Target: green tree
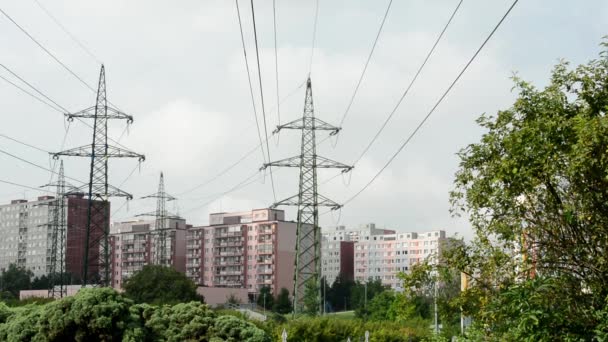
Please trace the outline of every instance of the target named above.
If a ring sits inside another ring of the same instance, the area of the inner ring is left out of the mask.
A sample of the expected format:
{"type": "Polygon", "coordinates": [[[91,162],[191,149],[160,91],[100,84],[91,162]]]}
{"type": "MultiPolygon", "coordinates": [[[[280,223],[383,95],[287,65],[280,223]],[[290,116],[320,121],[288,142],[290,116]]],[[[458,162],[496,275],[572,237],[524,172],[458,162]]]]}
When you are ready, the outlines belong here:
{"type": "Polygon", "coordinates": [[[326,298],[329,303],[331,307],[334,311],[342,311],[353,307],[348,303],[351,303],[351,297],[352,289],[355,284],[351,279],[345,279],[342,275],[338,275],[331,286],[327,291],[327,295],[326,298]]]}
{"type": "Polygon", "coordinates": [[[371,277],[367,284],[358,282],[351,288],[351,306],[355,311],[356,316],[362,318],[366,318],[368,313],[365,302],[369,304],[371,300],[373,300],[375,296],[387,290],[389,288],[383,285],[380,279],[371,280],[371,277]]]}
{"type": "Polygon", "coordinates": [[[137,272],[124,283],[125,295],[138,303],[163,304],[171,304],[196,300],[201,300],[196,291],[196,285],[182,273],[172,268],[158,265],[146,265],[141,271],[137,272]]]}
{"type": "Polygon", "coordinates": [[[34,278],[31,283],[31,288],[34,289],[48,289],[50,284],[49,279],[46,275],[42,275],[42,276],[34,278]]]}
{"type": "Polygon", "coordinates": [[[32,271],[21,267],[19,267],[15,264],[9,264],[8,269],[3,271],[0,277],[0,285],[3,291],[7,291],[12,294],[15,298],[19,298],[19,291],[24,290],[31,289],[31,280],[33,277],[32,271]]]}
{"type": "Polygon", "coordinates": [[[309,315],[314,316],[318,315],[319,313],[320,300],[319,295],[319,289],[315,277],[311,277],[305,285],[305,289],[303,299],[304,307],[303,312],[309,315]]]}
{"type": "Polygon", "coordinates": [[[272,310],[280,314],[287,314],[291,312],[292,312],[292,302],[289,295],[289,291],[285,288],[281,288],[281,289],[277,297],[272,310]]]}
{"type": "Polygon", "coordinates": [[[463,294],[463,308],[481,327],[494,327],[483,334],[520,331],[527,336],[527,324],[538,324],[535,331],[545,340],[559,340],[572,335],[585,339],[598,323],[594,312],[602,308],[608,295],[608,260],[605,249],[608,244],[608,85],[608,51],[603,51],[599,58],[571,70],[567,62],[560,62],[553,70],[549,84],[541,90],[517,77],[513,78],[519,95],[511,108],[500,111],[494,116],[481,116],[477,121],[486,131],[480,141],[465,148],[459,153],[461,161],[451,198],[454,212],[467,214],[476,234],[470,245],[457,247],[449,257],[452,266],[471,276],[471,288],[463,294]],[[547,284],[559,284],[561,297],[551,300],[551,291],[546,291],[547,284]],[[540,308],[560,315],[543,313],[543,318],[534,312],[540,308]],[[573,323],[561,329],[554,329],[561,321],[573,323]],[[525,304],[532,297],[538,306],[525,304]],[[501,316],[510,318],[500,321],[501,316]],[[572,305],[560,306],[564,302],[572,305]]]}
{"type": "Polygon", "coordinates": [[[270,287],[266,286],[265,286],[263,287],[262,287],[257,295],[257,305],[264,308],[265,310],[269,310],[273,307],[274,303],[274,298],[271,291],[270,287]]]}

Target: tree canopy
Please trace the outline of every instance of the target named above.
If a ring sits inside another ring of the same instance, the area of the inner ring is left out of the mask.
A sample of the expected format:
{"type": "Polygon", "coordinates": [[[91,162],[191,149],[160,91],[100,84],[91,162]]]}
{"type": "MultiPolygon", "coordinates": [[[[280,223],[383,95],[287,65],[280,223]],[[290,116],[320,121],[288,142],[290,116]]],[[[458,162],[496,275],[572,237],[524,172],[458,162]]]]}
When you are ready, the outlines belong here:
{"type": "Polygon", "coordinates": [[[158,265],[145,265],[141,271],[137,272],[124,283],[125,295],[138,303],[161,304],[172,304],[202,299],[197,294],[196,289],[196,285],[182,273],[172,268],[158,265]]]}
{"type": "Polygon", "coordinates": [[[480,141],[464,148],[459,154],[461,161],[451,196],[454,212],[468,215],[476,234],[471,244],[457,248],[448,255],[452,266],[471,277],[471,288],[463,294],[462,308],[484,329],[482,335],[510,331],[510,337],[535,336],[534,340],[553,340],[568,337],[589,339],[598,323],[596,311],[605,308],[608,294],[608,260],[606,250],[608,243],[608,95],[608,51],[603,51],[598,58],[572,69],[564,60],[554,67],[548,86],[541,90],[518,77],[513,77],[518,97],[511,108],[500,111],[494,116],[482,115],[477,121],[486,131],[480,141]]]}
{"type": "Polygon", "coordinates": [[[9,264],[8,269],[4,270],[0,276],[0,286],[2,290],[8,292],[15,298],[19,298],[19,291],[29,289],[31,288],[31,281],[33,277],[32,271],[21,267],[19,267],[15,264],[9,264]]]}

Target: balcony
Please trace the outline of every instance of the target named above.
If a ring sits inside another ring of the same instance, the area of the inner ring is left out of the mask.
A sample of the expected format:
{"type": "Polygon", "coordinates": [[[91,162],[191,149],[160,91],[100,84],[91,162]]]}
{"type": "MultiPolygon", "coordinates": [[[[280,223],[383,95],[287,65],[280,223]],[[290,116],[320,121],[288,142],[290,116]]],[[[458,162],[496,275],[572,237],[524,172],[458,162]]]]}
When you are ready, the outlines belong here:
{"type": "Polygon", "coordinates": [[[241,265],[245,262],[241,260],[233,260],[231,261],[214,261],[214,265],[224,266],[237,265],[241,265]]]}
{"type": "Polygon", "coordinates": [[[258,268],[256,272],[258,273],[256,274],[271,274],[273,273],[273,269],[271,268],[258,268]]]}
{"type": "Polygon", "coordinates": [[[233,251],[214,251],[214,256],[242,256],[244,252],[243,250],[237,250],[233,251]]]}
{"type": "Polygon", "coordinates": [[[272,248],[267,248],[263,249],[258,249],[256,252],[257,255],[272,255],[273,253],[273,252],[272,248]]]}
{"type": "Polygon", "coordinates": [[[268,285],[272,284],[272,279],[256,279],[256,283],[259,284],[263,284],[268,285]]]}
{"type": "Polygon", "coordinates": [[[233,241],[224,241],[218,242],[217,241],[216,246],[223,247],[233,247],[242,246],[243,244],[243,240],[237,240],[233,241]]]}
{"type": "Polygon", "coordinates": [[[215,239],[229,237],[241,237],[243,236],[243,232],[225,232],[223,233],[218,233],[214,235],[214,237],[215,239]]]}
{"type": "Polygon", "coordinates": [[[271,265],[275,263],[274,262],[273,258],[257,258],[256,261],[257,264],[271,265]]]}
{"type": "Polygon", "coordinates": [[[243,271],[241,270],[232,270],[228,271],[220,271],[215,273],[216,277],[217,275],[222,276],[235,276],[235,275],[239,276],[243,274],[243,271]]]}

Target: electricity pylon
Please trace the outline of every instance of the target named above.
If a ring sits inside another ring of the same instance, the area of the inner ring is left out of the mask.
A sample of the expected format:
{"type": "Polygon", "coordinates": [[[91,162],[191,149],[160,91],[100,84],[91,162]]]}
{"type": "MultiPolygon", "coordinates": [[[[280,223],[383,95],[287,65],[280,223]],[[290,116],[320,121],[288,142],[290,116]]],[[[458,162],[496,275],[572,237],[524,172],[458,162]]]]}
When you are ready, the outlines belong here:
{"type": "Polygon", "coordinates": [[[179,216],[170,214],[166,209],[166,202],[176,200],[176,198],[165,192],[164,183],[164,177],[161,171],[158,189],[157,193],[142,197],[142,199],[149,198],[157,198],[156,212],[140,214],[136,216],[151,216],[155,217],[155,227],[153,232],[154,252],[154,263],[159,265],[168,266],[172,265],[170,262],[171,258],[170,253],[167,253],[167,234],[170,229],[168,220],[173,219],[180,219],[179,216]]]}
{"type": "Polygon", "coordinates": [[[66,232],[67,228],[66,201],[66,182],[65,182],[63,161],[60,161],[60,166],[56,183],[46,185],[56,187],[56,197],[54,201],[48,204],[51,212],[47,226],[51,228],[51,238],[50,269],[48,273],[49,281],[48,298],[61,298],[67,295],[66,267],[66,260],[65,256],[66,250],[66,232]]]}
{"type": "MultiPolygon", "coordinates": [[[[282,205],[297,206],[296,255],[295,261],[293,301],[294,313],[302,309],[305,287],[309,281],[315,281],[321,299],[321,264],[320,260],[321,236],[319,224],[319,207],[329,207],[337,210],[341,205],[318,193],[317,168],[338,168],[346,172],[350,171],[353,167],[316,155],[316,131],[321,130],[336,133],[341,129],[314,117],[314,109],[310,76],[307,83],[304,111],[302,118],[277,126],[276,132],[285,129],[294,129],[301,130],[301,151],[300,155],[285,159],[264,164],[263,169],[270,166],[283,167],[295,167],[300,169],[299,184],[299,190],[297,194],[272,205],[273,208],[282,205]]],[[[320,299],[319,311],[322,311],[323,304],[320,299]]]]}
{"type": "Polygon", "coordinates": [[[105,286],[109,286],[110,278],[110,255],[109,234],[110,212],[109,197],[125,197],[132,200],[132,195],[108,184],[108,158],[138,158],[140,162],[145,160],[145,156],[116,146],[109,146],[107,132],[109,119],[127,120],[127,124],[133,123],[133,117],[107,105],[107,99],[105,77],[105,69],[102,64],[101,68],[95,105],[76,113],[65,114],[69,122],[79,118],[93,119],[93,135],[92,144],[71,149],[53,154],[54,158],[61,156],[73,156],[90,158],[90,170],[88,188],[87,218],[84,247],[82,282],[84,287],[88,284],[105,286]]]}

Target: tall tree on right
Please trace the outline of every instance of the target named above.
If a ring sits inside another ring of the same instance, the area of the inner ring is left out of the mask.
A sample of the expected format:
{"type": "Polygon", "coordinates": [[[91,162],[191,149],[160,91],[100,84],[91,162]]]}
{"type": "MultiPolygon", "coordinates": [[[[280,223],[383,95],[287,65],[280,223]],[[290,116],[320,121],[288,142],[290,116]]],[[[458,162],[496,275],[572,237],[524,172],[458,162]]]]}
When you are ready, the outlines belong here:
{"type": "MultiPolygon", "coordinates": [[[[543,89],[539,89],[519,78],[514,76],[515,87],[519,95],[512,107],[498,112],[495,116],[482,115],[477,121],[486,131],[479,142],[469,145],[459,153],[461,161],[451,198],[454,212],[468,216],[475,232],[475,239],[469,244],[452,249],[447,256],[452,266],[468,275],[471,280],[469,289],[463,293],[463,310],[486,329],[483,334],[506,334],[507,339],[562,340],[568,337],[589,339],[598,323],[596,311],[605,308],[608,292],[608,261],[606,247],[608,243],[608,102],[608,51],[603,51],[598,58],[573,69],[564,60],[554,67],[549,84],[543,89]]],[[[608,39],[601,45],[608,50],[608,39]]]]}

